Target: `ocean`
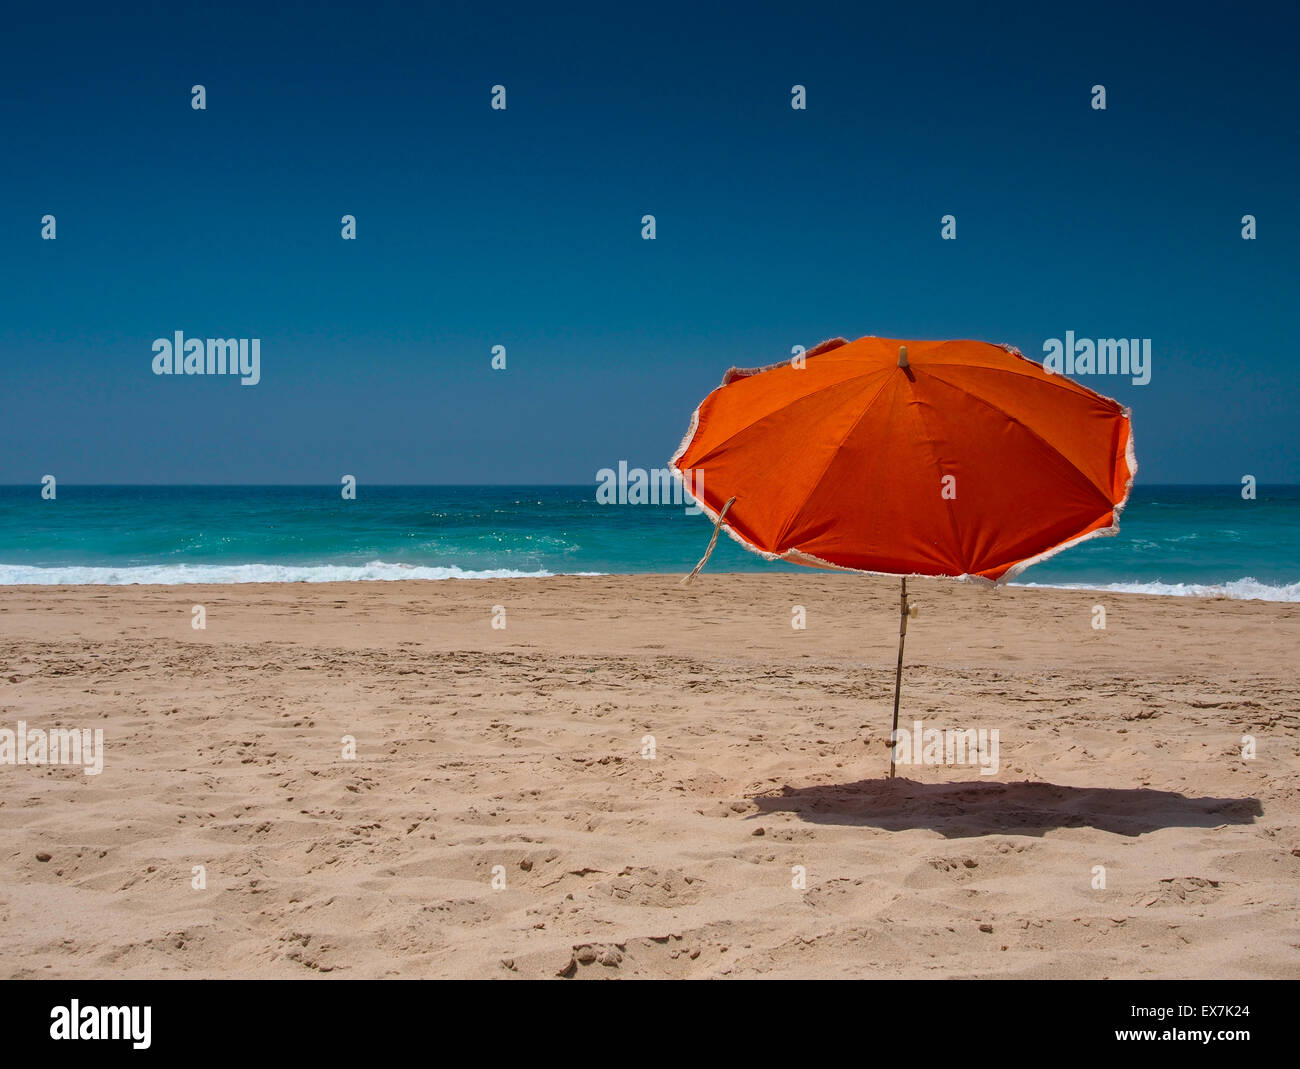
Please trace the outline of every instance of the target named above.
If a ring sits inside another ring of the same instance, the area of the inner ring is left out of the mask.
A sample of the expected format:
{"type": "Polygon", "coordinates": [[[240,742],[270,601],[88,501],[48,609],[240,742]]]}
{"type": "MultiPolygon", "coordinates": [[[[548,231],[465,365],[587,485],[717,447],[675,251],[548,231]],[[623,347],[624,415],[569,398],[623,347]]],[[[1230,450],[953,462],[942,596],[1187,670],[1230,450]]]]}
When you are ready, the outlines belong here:
{"type": "MultiPolygon", "coordinates": [[[[687,573],[703,553],[712,530],[707,517],[686,514],[683,506],[599,504],[593,486],[384,487],[361,484],[355,500],[342,500],[339,487],[58,486],[55,500],[43,500],[40,485],[0,487],[0,584],[220,583],[546,576],[564,574],[687,573]]],[[[1243,500],[1240,486],[1150,486],[1136,486],[1116,538],[1092,540],[1026,571],[1014,585],[1068,587],[1147,593],[1300,601],[1300,486],[1258,487],[1256,500],[1243,500]]],[[[723,536],[708,566],[708,572],[798,570],[795,565],[769,563],[723,536]]]]}

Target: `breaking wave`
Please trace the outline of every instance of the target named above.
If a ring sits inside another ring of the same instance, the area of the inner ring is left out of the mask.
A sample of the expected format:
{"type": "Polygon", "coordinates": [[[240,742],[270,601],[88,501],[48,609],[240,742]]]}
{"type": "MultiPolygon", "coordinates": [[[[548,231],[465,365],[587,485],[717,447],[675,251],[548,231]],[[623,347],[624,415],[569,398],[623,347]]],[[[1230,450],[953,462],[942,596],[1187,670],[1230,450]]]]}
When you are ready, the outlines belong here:
{"type": "Polygon", "coordinates": [[[199,565],[181,564],[126,566],[80,566],[48,567],[0,564],[0,585],[84,585],[271,583],[468,579],[543,578],[556,574],[546,570],[524,571],[508,569],[467,570],[456,567],[432,567],[375,561],[364,565],[246,564],[199,565]]]}
{"type": "Polygon", "coordinates": [[[1280,602],[1300,602],[1300,582],[1288,584],[1266,584],[1250,576],[1220,584],[1204,584],[1148,582],[1090,583],[1014,583],[1009,585],[1015,586],[1146,594],[1151,595],[1214,598],[1218,597],[1241,600],[1258,600],[1280,602]]]}

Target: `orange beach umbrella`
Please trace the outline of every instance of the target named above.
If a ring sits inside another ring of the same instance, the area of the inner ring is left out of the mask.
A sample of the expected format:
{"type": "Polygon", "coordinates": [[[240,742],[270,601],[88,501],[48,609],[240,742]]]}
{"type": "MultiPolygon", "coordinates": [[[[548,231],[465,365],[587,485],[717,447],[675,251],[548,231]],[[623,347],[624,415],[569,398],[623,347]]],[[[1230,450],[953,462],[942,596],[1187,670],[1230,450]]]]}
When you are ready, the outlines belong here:
{"type": "Polygon", "coordinates": [[[834,338],[796,359],[757,369],[732,369],[693,413],[689,430],[671,462],[694,501],[730,536],[764,557],[815,566],[902,577],[899,664],[895,692],[895,729],[907,610],[906,579],[910,576],[942,576],[990,582],[1008,581],[1029,566],[1088,538],[1115,534],[1136,471],[1129,409],[1004,347],[975,341],[910,341],[865,337],[852,342],[834,338]]]}

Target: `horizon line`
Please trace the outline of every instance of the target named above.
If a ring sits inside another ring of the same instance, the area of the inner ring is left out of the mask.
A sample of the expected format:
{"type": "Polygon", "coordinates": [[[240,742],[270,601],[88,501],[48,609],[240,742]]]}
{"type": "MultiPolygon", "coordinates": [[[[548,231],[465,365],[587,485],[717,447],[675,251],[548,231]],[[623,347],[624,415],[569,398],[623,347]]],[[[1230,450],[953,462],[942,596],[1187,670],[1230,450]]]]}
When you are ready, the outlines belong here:
{"type": "MultiPolygon", "coordinates": [[[[278,482],[254,483],[215,483],[193,482],[143,483],[129,482],[97,483],[61,482],[58,486],[87,489],[132,488],[180,489],[199,488],[226,489],[311,489],[324,488],[337,489],[340,484],[331,482],[314,483],[278,482]]],[[[472,489],[495,488],[507,489],[588,488],[600,482],[508,482],[474,483],[364,482],[358,479],[358,486],[389,489],[472,489]]],[[[1135,482],[1134,488],[1175,487],[1240,488],[1241,482],[1135,482]]],[[[17,489],[41,489],[41,481],[15,483],[0,483],[0,490],[17,489]]],[[[1256,486],[1263,487],[1300,488],[1300,483],[1256,481],[1256,486]]]]}

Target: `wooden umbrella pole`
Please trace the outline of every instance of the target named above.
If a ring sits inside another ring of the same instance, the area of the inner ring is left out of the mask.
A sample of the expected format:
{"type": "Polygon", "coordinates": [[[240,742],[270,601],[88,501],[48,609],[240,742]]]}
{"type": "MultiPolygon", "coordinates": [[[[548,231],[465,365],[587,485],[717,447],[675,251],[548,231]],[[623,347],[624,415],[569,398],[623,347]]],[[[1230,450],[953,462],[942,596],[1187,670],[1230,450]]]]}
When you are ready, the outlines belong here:
{"type": "Polygon", "coordinates": [[[899,642],[896,675],[893,715],[893,726],[890,738],[890,778],[895,778],[895,764],[902,667],[903,666],[904,642],[907,628],[908,608],[906,576],[901,582],[899,642]]]}

